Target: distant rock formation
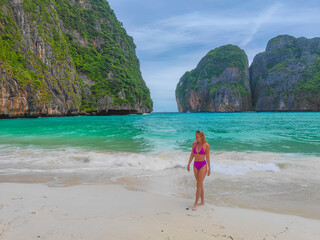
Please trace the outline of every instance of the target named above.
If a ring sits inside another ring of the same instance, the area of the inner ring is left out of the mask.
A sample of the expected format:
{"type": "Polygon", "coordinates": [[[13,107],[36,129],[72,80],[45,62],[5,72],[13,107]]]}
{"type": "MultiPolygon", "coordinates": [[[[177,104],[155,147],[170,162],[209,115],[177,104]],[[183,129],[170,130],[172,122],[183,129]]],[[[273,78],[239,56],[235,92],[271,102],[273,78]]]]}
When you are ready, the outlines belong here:
{"type": "Polygon", "coordinates": [[[297,38],[287,35],[280,35],[270,40],[267,45],[265,52],[256,55],[250,67],[250,83],[252,94],[253,110],[260,111],[320,111],[320,38],[307,39],[303,37],[297,38]]]}
{"type": "Polygon", "coordinates": [[[175,94],[179,112],[232,112],[247,111],[251,110],[251,94],[249,81],[248,62],[247,56],[243,50],[234,45],[225,45],[210,51],[206,56],[202,58],[195,69],[184,74],[177,85],[175,94]]]}
{"type": "Polygon", "coordinates": [[[250,77],[248,73],[248,68],[247,57],[244,51],[233,45],[228,45],[217,48],[209,52],[199,63],[196,69],[185,73],[181,78],[176,89],[176,99],[179,112],[216,112],[253,111],[320,111],[320,38],[316,38],[308,39],[303,37],[297,38],[287,35],[280,35],[270,40],[267,45],[265,52],[256,55],[249,69],[250,77]]]}

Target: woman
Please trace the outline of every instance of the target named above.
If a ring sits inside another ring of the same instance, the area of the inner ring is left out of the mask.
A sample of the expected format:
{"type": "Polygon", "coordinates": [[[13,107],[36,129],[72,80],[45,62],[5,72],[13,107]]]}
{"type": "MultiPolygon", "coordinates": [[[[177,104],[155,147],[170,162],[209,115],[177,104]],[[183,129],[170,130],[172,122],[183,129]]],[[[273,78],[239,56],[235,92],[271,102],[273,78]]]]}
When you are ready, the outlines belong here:
{"type": "Polygon", "coordinates": [[[193,143],[192,148],[191,154],[189,160],[188,167],[187,165],[187,170],[190,171],[190,164],[194,157],[195,158],[194,163],[194,169],[193,167],[195,177],[197,181],[197,186],[196,197],[195,201],[194,206],[192,209],[194,212],[197,208],[197,206],[203,205],[205,204],[204,200],[204,196],[203,183],[206,173],[209,177],[210,173],[210,149],[209,145],[206,141],[205,134],[201,131],[196,131],[195,138],[196,136],[196,142],[193,143]],[[201,201],[199,204],[198,202],[201,197],[201,201]]]}

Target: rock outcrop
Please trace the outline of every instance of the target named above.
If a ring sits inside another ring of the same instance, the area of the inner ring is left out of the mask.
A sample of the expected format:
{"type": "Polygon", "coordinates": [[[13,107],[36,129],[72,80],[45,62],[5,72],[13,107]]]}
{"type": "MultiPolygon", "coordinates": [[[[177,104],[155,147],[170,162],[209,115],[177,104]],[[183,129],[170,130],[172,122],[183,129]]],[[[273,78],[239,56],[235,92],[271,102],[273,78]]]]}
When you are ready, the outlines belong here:
{"type": "Polygon", "coordinates": [[[127,35],[125,30],[120,23],[106,1],[72,0],[60,0],[52,1],[36,0],[32,1],[14,0],[0,0],[0,117],[21,117],[60,116],[86,114],[114,114],[143,113],[152,111],[152,102],[149,91],[141,75],[139,61],[135,54],[135,45],[131,37],[127,35]]]}
{"type": "Polygon", "coordinates": [[[250,67],[250,76],[248,76],[247,58],[244,51],[233,45],[228,45],[217,48],[211,51],[201,60],[196,69],[185,73],[180,80],[176,89],[176,99],[179,112],[221,112],[244,111],[320,111],[320,38],[316,38],[308,39],[303,37],[297,38],[287,35],[280,35],[270,40],[267,45],[265,52],[256,55],[250,67]]]}
{"type": "Polygon", "coordinates": [[[181,78],[176,88],[176,99],[179,112],[232,112],[247,111],[251,110],[251,97],[249,80],[248,63],[247,56],[243,50],[236,46],[232,45],[226,45],[210,51],[199,63],[195,69],[189,72],[186,72],[181,78]]]}
{"type": "Polygon", "coordinates": [[[280,35],[270,40],[267,45],[265,52],[256,55],[250,67],[250,83],[252,94],[253,110],[260,111],[320,111],[320,38],[307,39],[303,37],[297,38],[287,35],[280,35]]]}

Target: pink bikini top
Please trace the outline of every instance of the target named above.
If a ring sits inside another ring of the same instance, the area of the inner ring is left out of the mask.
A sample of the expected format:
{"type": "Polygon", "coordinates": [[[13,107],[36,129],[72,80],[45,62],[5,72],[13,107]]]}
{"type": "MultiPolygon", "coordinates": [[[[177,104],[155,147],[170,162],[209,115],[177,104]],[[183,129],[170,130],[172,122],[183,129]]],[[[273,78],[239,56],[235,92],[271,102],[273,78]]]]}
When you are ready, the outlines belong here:
{"type": "Polygon", "coordinates": [[[205,153],[204,149],[203,148],[203,144],[201,149],[198,153],[196,150],[196,146],[199,144],[197,143],[193,150],[194,155],[195,154],[199,154],[204,155],[205,153]]]}

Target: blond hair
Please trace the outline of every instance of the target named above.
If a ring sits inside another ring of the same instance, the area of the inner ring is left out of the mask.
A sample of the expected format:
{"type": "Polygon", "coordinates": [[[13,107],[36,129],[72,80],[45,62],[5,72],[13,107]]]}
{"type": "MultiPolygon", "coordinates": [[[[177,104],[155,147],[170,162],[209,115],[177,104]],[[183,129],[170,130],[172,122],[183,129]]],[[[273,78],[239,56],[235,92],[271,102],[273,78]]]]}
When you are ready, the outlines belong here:
{"type": "Polygon", "coordinates": [[[195,132],[199,134],[199,135],[202,139],[204,143],[207,143],[206,138],[204,132],[203,132],[199,130],[195,132]]]}

